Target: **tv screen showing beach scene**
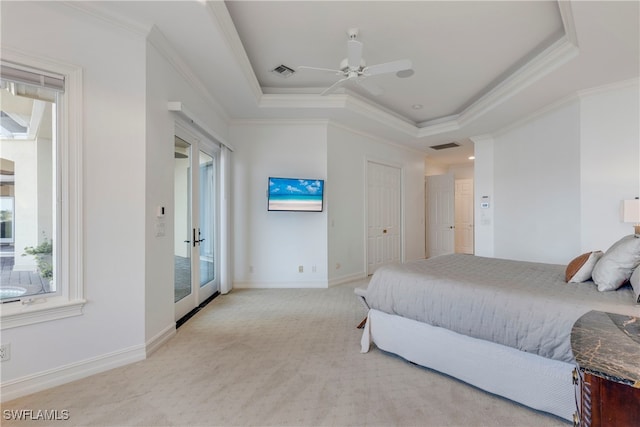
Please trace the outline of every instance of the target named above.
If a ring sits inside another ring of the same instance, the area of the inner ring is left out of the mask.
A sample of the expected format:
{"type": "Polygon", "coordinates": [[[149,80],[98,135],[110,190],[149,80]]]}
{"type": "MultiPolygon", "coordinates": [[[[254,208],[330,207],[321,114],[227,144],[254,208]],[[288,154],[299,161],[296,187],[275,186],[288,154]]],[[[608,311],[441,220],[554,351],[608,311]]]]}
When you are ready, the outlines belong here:
{"type": "Polygon", "coordinates": [[[268,200],[268,211],[290,211],[313,212],[321,212],[323,209],[323,197],[324,181],[316,179],[281,178],[269,177],[268,200]]]}

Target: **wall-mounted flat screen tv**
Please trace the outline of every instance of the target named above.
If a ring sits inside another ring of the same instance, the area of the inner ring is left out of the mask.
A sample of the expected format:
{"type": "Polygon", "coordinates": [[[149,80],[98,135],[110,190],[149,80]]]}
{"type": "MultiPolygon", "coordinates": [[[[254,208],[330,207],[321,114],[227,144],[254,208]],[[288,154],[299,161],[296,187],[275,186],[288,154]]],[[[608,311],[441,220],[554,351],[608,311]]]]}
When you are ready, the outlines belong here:
{"type": "Polygon", "coordinates": [[[321,212],[323,209],[323,200],[324,180],[314,179],[284,178],[274,177],[270,177],[268,189],[268,211],[289,211],[312,212],[321,212]]]}

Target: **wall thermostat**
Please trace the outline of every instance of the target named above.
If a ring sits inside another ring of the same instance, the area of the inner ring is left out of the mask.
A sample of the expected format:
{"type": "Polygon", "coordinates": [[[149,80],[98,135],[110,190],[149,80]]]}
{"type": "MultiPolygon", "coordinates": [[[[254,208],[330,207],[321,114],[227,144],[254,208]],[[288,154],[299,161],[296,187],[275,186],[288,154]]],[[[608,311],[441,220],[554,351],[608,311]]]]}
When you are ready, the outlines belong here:
{"type": "Polygon", "coordinates": [[[488,196],[482,196],[481,199],[480,207],[484,209],[488,209],[490,206],[490,197],[488,196]]]}

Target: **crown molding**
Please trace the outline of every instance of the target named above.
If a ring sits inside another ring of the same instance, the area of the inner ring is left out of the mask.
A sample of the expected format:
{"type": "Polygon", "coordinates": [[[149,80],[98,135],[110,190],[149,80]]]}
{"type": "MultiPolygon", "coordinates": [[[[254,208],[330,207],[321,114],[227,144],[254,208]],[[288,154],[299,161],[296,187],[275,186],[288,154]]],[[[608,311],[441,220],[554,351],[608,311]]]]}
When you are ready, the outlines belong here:
{"type": "Polygon", "coordinates": [[[631,79],[624,80],[604,85],[586,89],[578,91],[577,94],[580,98],[620,89],[631,88],[640,84],[640,78],[636,77],[631,79]]]}
{"type": "Polygon", "coordinates": [[[447,117],[416,123],[401,117],[394,113],[352,94],[335,94],[328,96],[311,95],[299,93],[302,89],[297,89],[288,93],[273,94],[268,87],[264,90],[260,87],[238,34],[223,2],[210,2],[210,9],[222,28],[229,46],[238,60],[248,80],[261,108],[343,108],[385,125],[413,137],[422,138],[462,129],[534,83],[574,58],[579,54],[576,30],[570,1],[559,1],[558,4],[565,35],[559,39],[460,112],[447,117]]]}
{"type": "MultiPolygon", "coordinates": [[[[125,15],[115,13],[100,6],[100,2],[88,1],[62,1],[60,4],[81,13],[92,17],[99,21],[107,24],[111,27],[120,29],[142,38],[146,37],[151,27],[142,24],[132,19],[125,15]]],[[[58,2],[44,2],[51,4],[55,4],[58,2]]]]}
{"type": "Polygon", "coordinates": [[[559,0],[557,2],[563,25],[566,37],[570,43],[577,47],[579,47],[577,32],[573,15],[571,1],[567,1],[559,0]]]}
{"type": "MultiPolygon", "coordinates": [[[[416,123],[400,116],[352,93],[334,94],[327,96],[305,93],[270,93],[269,88],[261,88],[231,17],[224,1],[212,1],[206,3],[206,9],[214,27],[218,30],[243,73],[248,86],[260,109],[344,109],[376,122],[414,138],[423,138],[462,129],[480,118],[521,91],[574,58],[579,54],[576,30],[570,1],[557,1],[564,29],[564,36],[558,40],[464,109],[458,113],[442,118],[416,123]]],[[[149,29],[124,17],[107,12],[90,2],[78,2],[66,1],[65,5],[89,14],[113,25],[146,37],[187,81],[220,115],[228,123],[236,123],[206,89],[202,82],[195,76],[162,34],[155,26],[149,29]]]]}
{"type": "Polygon", "coordinates": [[[459,115],[449,116],[450,118],[444,121],[438,121],[435,124],[434,121],[428,122],[424,127],[420,127],[418,131],[418,137],[421,138],[432,136],[444,133],[453,131],[460,130],[461,126],[458,119],[459,115]]]}
{"type": "Polygon", "coordinates": [[[213,142],[221,144],[227,147],[229,150],[234,151],[234,147],[218,133],[212,130],[207,126],[205,121],[199,119],[196,114],[191,111],[183,102],[177,101],[170,101],[167,105],[168,110],[177,114],[197,130],[202,133],[213,142]]]}
{"type": "Polygon", "coordinates": [[[386,125],[387,127],[395,129],[402,132],[407,135],[414,137],[418,137],[418,129],[415,124],[404,119],[399,118],[399,116],[390,113],[368,101],[367,101],[362,98],[348,95],[346,108],[351,111],[379,123],[386,125]]]}
{"type": "Polygon", "coordinates": [[[330,119],[282,119],[276,118],[274,119],[245,119],[233,120],[231,123],[232,126],[326,126],[330,123],[330,119]]]}
{"type": "Polygon", "coordinates": [[[333,94],[326,96],[311,94],[265,94],[261,96],[259,103],[259,108],[291,108],[314,109],[345,109],[369,119],[382,123],[389,127],[400,131],[412,137],[417,137],[417,129],[415,125],[399,117],[384,110],[364,99],[350,94],[333,94]]]}
{"type": "Polygon", "coordinates": [[[325,96],[310,94],[265,94],[260,96],[258,103],[258,108],[301,108],[305,109],[322,108],[346,108],[347,104],[348,95],[337,95],[325,96]]]}
{"type": "Polygon", "coordinates": [[[259,106],[263,108],[344,108],[416,138],[423,138],[461,129],[478,119],[499,105],[564,64],[576,57],[579,53],[579,49],[565,36],[554,43],[530,61],[517,70],[495,87],[469,106],[459,114],[416,124],[401,118],[372,103],[351,94],[334,94],[329,96],[296,94],[264,94],[260,97],[259,106]]]}
{"type": "Polygon", "coordinates": [[[224,1],[207,1],[206,8],[210,16],[214,22],[214,27],[219,28],[233,55],[236,59],[257,102],[259,101],[263,94],[263,92],[258,81],[235,26],[226,6],[224,1]]]}
{"type": "Polygon", "coordinates": [[[428,152],[419,148],[405,144],[401,144],[391,140],[383,138],[379,136],[345,124],[334,120],[329,120],[329,127],[333,127],[358,135],[365,137],[386,145],[392,146],[399,149],[413,153],[418,154],[421,156],[425,156],[428,152]]]}
{"type": "Polygon", "coordinates": [[[479,118],[535,82],[566,63],[577,56],[579,52],[578,48],[574,45],[565,37],[563,37],[544,51],[534,59],[527,63],[504,80],[494,88],[462,112],[460,114],[457,120],[460,126],[463,127],[479,118]]]}
{"type": "Polygon", "coordinates": [[[214,99],[201,81],[195,75],[169,42],[161,31],[154,25],[150,30],[147,36],[147,41],[157,49],[157,50],[185,80],[189,86],[191,86],[221,117],[226,124],[231,120],[228,114],[220,104],[214,99]]]}
{"type": "Polygon", "coordinates": [[[211,95],[202,82],[199,80],[172,46],[161,31],[154,24],[150,27],[142,24],[122,14],[115,13],[110,10],[100,7],[100,2],[84,1],[66,1],[60,3],[63,5],[86,16],[90,16],[95,19],[109,25],[110,27],[120,29],[147,40],[160,53],[197,93],[199,93],[203,98],[226,123],[230,121],[228,113],[222,107],[211,95]]]}
{"type": "Polygon", "coordinates": [[[495,131],[490,135],[497,137],[522,126],[571,103],[582,99],[582,98],[619,89],[632,88],[639,85],[640,81],[637,77],[605,85],[578,91],[562,98],[506,126],[495,131]]]}
{"type": "Polygon", "coordinates": [[[561,108],[577,100],[578,99],[577,94],[573,93],[545,106],[542,108],[504,127],[497,130],[490,135],[497,137],[501,136],[508,132],[523,126],[543,116],[561,108]]]}

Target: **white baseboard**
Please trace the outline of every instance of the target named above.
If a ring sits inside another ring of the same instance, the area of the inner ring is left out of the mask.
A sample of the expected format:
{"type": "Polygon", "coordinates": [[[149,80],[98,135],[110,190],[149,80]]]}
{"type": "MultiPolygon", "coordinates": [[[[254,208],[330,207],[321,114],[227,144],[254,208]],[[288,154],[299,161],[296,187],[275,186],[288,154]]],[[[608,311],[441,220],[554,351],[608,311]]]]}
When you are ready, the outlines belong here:
{"type": "Polygon", "coordinates": [[[290,282],[283,282],[279,281],[275,282],[233,282],[233,288],[240,289],[270,289],[287,288],[291,289],[296,288],[328,288],[328,281],[320,281],[306,282],[302,281],[290,282]]]}
{"type": "Polygon", "coordinates": [[[290,288],[327,288],[358,280],[362,280],[367,278],[367,274],[364,272],[359,272],[334,278],[328,281],[317,281],[275,282],[265,282],[259,281],[253,282],[245,281],[233,282],[233,288],[238,289],[267,289],[290,288]]]}
{"type": "Polygon", "coordinates": [[[339,277],[334,278],[329,281],[329,287],[331,287],[339,285],[358,280],[362,280],[368,277],[366,273],[364,272],[359,272],[361,273],[356,273],[339,277]]]}
{"type": "Polygon", "coordinates": [[[155,336],[146,342],[146,357],[149,357],[153,353],[166,342],[176,334],[176,329],[175,322],[167,327],[155,336]]]}
{"type": "Polygon", "coordinates": [[[64,366],[40,372],[5,382],[0,385],[0,400],[4,402],[53,387],[64,384],[109,370],[145,359],[145,345],[137,345],[128,348],[64,366]]]}

